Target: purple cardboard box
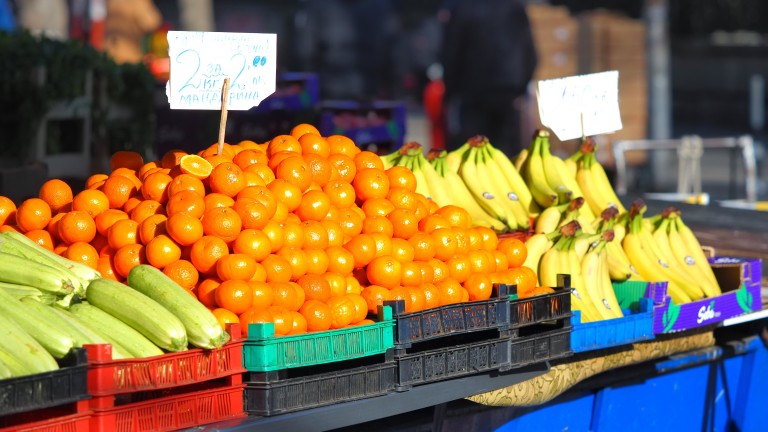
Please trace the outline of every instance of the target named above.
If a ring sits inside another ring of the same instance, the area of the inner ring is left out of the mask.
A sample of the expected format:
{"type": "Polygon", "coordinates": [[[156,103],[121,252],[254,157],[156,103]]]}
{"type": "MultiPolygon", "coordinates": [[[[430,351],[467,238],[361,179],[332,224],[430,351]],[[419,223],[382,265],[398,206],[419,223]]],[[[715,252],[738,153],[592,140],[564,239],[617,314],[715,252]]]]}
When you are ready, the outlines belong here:
{"type": "Polygon", "coordinates": [[[710,264],[720,285],[723,293],[719,296],[704,299],[680,305],[674,304],[668,296],[665,301],[656,312],[654,318],[654,334],[676,332],[717,323],[732,317],[760,310],[762,306],[761,297],[761,259],[718,256],[709,259],[710,264]]]}

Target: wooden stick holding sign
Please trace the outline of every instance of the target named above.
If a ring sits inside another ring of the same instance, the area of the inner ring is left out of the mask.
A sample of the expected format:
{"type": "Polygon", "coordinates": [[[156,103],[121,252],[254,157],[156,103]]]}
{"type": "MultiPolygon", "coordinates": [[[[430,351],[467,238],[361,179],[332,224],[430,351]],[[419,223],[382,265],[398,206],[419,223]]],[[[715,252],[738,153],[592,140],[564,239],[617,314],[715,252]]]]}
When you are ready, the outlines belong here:
{"type": "Polygon", "coordinates": [[[225,135],[228,112],[227,108],[229,96],[229,88],[230,80],[228,76],[224,81],[222,90],[221,111],[221,116],[219,129],[217,154],[221,156],[223,149],[225,135]]]}

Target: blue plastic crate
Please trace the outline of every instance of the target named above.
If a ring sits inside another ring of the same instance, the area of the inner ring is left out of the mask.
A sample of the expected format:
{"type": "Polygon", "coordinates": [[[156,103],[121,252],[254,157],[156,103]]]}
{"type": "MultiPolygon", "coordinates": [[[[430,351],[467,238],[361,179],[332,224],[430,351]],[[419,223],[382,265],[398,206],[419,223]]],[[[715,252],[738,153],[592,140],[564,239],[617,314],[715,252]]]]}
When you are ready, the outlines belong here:
{"type": "Polygon", "coordinates": [[[575,311],[571,321],[573,328],[571,335],[571,347],[574,352],[582,352],[613,347],[630,344],[641,341],[649,340],[654,338],[653,327],[653,318],[654,306],[652,300],[648,298],[640,298],[638,310],[623,310],[624,317],[609,320],[581,323],[580,316],[580,311],[575,311]]]}
{"type": "Polygon", "coordinates": [[[318,103],[319,116],[318,129],[323,136],[334,135],[343,135],[348,137],[361,147],[365,147],[372,144],[389,146],[387,150],[391,151],[401,147],[404,143],[406,131],[406,108],[404,102],[394,101],[380,101],[366,102],[329,100],[318,103]],[[374,123],[368,122],[373,117],[378,120],[374,123]]]}

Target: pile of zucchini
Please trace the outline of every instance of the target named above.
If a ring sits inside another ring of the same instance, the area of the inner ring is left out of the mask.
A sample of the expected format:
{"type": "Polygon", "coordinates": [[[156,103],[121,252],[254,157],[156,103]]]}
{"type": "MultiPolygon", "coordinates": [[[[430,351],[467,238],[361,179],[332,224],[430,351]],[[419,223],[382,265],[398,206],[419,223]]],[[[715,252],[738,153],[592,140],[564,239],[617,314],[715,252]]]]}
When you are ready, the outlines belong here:
{"type": "Polygon", "coordinates": [[[112,359],[140,358],[187,350],[189,346],[210,349],[222,347],[230,338],[210,311],[160,270],[148,265],[140,265],[131,270],[126,285],[100,276],[95,270],[57,255],[41,247],[21,234],[11,231],[0,233],[0,379],[51,371],[58,368],[57,359],[62,359],[73,348],[88,344],[112,344],[112,359]]]}

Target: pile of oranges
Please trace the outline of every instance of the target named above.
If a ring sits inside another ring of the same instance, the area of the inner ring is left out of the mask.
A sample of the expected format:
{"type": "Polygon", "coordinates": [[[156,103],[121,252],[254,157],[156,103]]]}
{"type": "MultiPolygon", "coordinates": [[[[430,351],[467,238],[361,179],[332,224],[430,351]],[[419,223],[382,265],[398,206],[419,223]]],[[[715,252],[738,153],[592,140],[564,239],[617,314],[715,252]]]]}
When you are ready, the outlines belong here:
{"type": "Polygon", "coordinates": [[[535,273],[522,265],[527,255],[523,242],[512,238],[500,240],[490,228],[474,227],[467,211],[455,206],[440,207],[417,192],[414,174],[402,165],[387,169],[377,154],[360,150],[351,139],[338,135],[322,137],[312,125],[302,124],[262,145],[247,140],[235,145],[225,144],[220,155],[216,144],[194,155],[172,149],[158,161],[145,162],[139,153],[120,151],[111,157],[111,174],[96,174],[87,179],[86,188],[75,195],[66,182],[52,178],[41,187],[38,198],[25,199],[18,207],[6,197],[0,197],[0,231],[16,230],[61,255],[96,268],[104,277],[123,281],[132,267],[144,262],[159,268],[212,310],[222,324],[229,323],[274,322],[276,335],[295,334],[372,323],[368,318],[384,300],[402,299],[408,312],[460,302],[489,299],[494,282],[517,284],[521,297],[537,292],[535,273]]]}

